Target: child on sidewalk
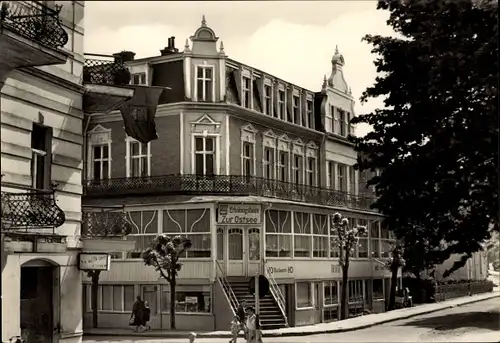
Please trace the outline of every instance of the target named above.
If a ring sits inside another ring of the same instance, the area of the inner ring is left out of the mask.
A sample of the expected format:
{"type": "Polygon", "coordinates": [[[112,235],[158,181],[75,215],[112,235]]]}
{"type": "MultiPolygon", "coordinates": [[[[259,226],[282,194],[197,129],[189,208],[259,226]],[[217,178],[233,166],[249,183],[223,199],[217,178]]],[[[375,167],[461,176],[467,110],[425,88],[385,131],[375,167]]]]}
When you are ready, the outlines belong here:
{"type": "Polygon", "coordinates": [[[190,343],[194,343],[197,335],[195,334],[197,333],[192,332],[191,333],[190,332],[188,336],[189,342],[190,343]]]}
{"type": "Polygon", "coordinates": [[[231,343],[237,343],[237,339],[238,335],[241,330],[241,323],[240,323],[238,315],[235,315],[230,325],[230,330],[232,335],[232,339],[228,342],[231,343]]]}

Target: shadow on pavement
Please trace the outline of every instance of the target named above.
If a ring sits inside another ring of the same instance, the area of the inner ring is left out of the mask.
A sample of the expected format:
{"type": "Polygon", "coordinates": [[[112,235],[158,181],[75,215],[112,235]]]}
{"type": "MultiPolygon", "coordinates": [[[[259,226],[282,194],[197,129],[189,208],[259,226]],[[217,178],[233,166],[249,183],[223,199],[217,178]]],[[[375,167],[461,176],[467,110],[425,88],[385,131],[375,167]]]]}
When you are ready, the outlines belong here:
{"type": "Polygon", "coordinates": [[[416,319],[404,324],[404,326],[414,326],[444,331],[447,330],[451,330],[468,327],[471,327],[479,329],[485,329],[494,331],[499,330],[500,312],[498,311],[491,311],[487,312],[472,312],[453,314],[438,316],[422,319],[416,319]]]}

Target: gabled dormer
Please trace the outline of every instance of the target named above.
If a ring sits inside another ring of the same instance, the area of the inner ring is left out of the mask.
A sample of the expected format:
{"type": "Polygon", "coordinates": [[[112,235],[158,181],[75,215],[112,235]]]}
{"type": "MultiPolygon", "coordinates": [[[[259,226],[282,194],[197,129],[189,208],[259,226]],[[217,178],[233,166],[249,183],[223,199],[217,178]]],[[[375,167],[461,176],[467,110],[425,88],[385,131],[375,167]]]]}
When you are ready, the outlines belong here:
{"type": "Polygon", "coordinates": [[[217,49],[217,43],[219,39],[211,28],[207,24],[205,16],[203,16],[200,27],[196,31],[190,38],[191,47],[187,39],[183,52],[184,58],[185,92],[187,100],[202,102],[220,102],[224,100],[225,92],[225,65],[226,57],[222,41],[217,49]]]}
{"type": "Polygon", "coordinates": [[[316,93],[316,107],[320,109],[317,113],[317,118],[320,125],[318,129],[339,137],[347,138],[348,134],[353,133],[353,126],[349,123],[354,116],[354,101],[351,90],[344,77],[343,68],[345,61],[343,56],[336,47],[335,52],[332,58],[331,63],[332,67],[330,76],[324,78],[321,92],[316,93]]]}

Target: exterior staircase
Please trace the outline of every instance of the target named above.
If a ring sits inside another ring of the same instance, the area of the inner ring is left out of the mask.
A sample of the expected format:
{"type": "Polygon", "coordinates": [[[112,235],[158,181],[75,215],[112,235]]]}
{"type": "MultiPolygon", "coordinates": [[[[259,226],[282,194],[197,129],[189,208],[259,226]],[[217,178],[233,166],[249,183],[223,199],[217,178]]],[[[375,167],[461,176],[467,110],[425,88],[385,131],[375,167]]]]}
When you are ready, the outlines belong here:
{"type": "MultiPolygon", "coordinates": [[[[279,306],[272,295],[267,293],[266,297],[260,298],[259,304],[261,328],[264,330],[277,329],[287,327],[287,323],[283,316],[279,306]]],[[[242,277],[238,278],[234,277],[228,277],[227,281],[234,295],[237,300],[238,304],[245,300],[248,306],[255,307],[255,296],[249,293],[249,286],[250,278],[246,278],[242,277]]]]}

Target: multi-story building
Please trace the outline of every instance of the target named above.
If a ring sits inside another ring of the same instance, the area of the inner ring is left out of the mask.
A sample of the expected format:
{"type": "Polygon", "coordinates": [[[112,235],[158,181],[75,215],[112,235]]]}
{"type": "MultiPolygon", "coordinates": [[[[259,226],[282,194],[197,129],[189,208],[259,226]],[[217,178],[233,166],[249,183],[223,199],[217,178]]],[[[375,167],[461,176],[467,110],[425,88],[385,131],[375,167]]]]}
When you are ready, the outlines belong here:
{"type": "Polygon", "coordinates": [[[82,241],[80,231],[81,216],[83,127],[84,112],[92,112],[92,106],[97,100],[101,108],[116,109],[117,99],[128,100],[134,95],[134,90],[98,85],[82,84],[84,20],[84,1],[0,1],[0,34],[1,184],[2,320],[2,341],[7,342],[15,336],[22,336],[28,342],[80,342],[82,337],[82,279],[78,264],[78,253],[90,246],[93,240],[82,241]]]}
{"type": "MultiPolygon", "coordinates": [[[[248,279],[257,274],[265,274],[271,282],[271,294],[262,299],[260,311],[264,327],[296,326],[328,321],[337,319],[341,272],[338,263],[338,252],[331,246],[330,219],[335,212],[341,212],[354,225],[366,225],[370,228],[354,252],[349,272],[349,302],[353,312],[369,309],[376,312],[383,311],[391,275],[382,262],[388,256],[391,237],[380,225],[381,216],[369,208],[371,199],[359,196],[358,173],[353,168],[357,155],[346,136],[353,131],[350,120],[354,115],[354,101],[343,74],[344,57],[337,50],[333,56],[330,77],[325,79],[319,92],[311,91],[229,58],[214,32],[204,20],[181,52],[176,48],[173,36],[160,56],[134,60],[134,52],[122,52],[122,59],[132,74],[132,84],[170,88],[161,95],[156,114],[157,139],[144,145],[125,134],[120,112],[92,115],[87,131],[84,197],[84,206],[123,206],[135,230],[126,239],[135,242],[135,249],[127,252],[112,252],[111,270],[101,274],[98,301],[98,325],[104,327],[127,327],[135,296],[140,294],[151,306],[151,328],[169,328],[169,286],[153,268],[144,266],[140,255],[157,234],[186,235],[193,244],[183,257],[176,292],[177,329],[202,330],[226,329],[236,304],[248,296],[248,279]]],[[[85,325],[90,325],[91,311],[90,279],[85,279],[84,303],[85,325]]]]}

